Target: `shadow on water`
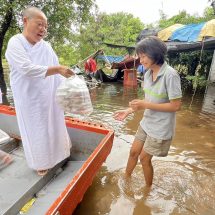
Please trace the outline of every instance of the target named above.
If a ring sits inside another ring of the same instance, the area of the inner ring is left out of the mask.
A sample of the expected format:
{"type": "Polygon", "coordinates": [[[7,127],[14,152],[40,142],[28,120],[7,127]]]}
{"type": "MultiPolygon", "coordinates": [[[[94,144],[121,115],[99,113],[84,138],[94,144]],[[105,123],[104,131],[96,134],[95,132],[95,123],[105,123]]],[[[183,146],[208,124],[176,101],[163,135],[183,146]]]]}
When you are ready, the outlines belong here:
{"type": "Polygon", "coordinates": [[[101,122],[107,126],[113,127],[115,131],[115,138],[112,151],[84,197],[83,201],[77,208],[74,214],[87,214],[91,215],[98,214],[149,215],[153,214],[166,215],[170,214],[175,215],[181,214],[186,215],[198,214],[211,215],[215,214],[215,153],[215,115],[202,112],[204,96],[196,96],[191,108],[189,108],[191,95],[184,96],[182,110],[177,113],[177,121],[176,134],[169,153],[168,157],[162,158],[153,158],[154,174],[154,179],[153,184],[150,190],[146,189],[141,165],[138,163],[129,182],[124,179],[124,173],[130,148],[138,125],[143,113],[141,112],[135,114],[123,122],[119,122],[113,119],[112,114],[117,110],[122,109],[127,107],[130,100],[137,98],[142,98],[143,94],[141,89],[127,88],[117,84],[105,84],[91,92],[94,108],[94,113],[87,119],[89,120],[101,122]]]}
{"type": "MultiPolygon", "coordinates": [[[[119,122],[113,119],[112,115],[117,110],[126,108],[130,100],[144,97],[141,88],[125,88],[120,84],[103,84],[102,86],[91,91],[91,96],[95,112],[84,120],[102,123],[106,126],[111,127],[115,130],[115,137],[113,147],[111,153],[94,180],[92,185],[86,193],[83,200],[74,213],[76,215],[106,215],[117,215],[121,214],[126,215],[177,215],[181,214],[186,215],[211,215],[215,214],[215,127],[215,115],[207,113],[201,109],[205,110],[204,96],[196,96],[190,110],[190,105],[191,95],[184,96],[182,110],[177,113],[177,121],[176,134],[168,156],[164,158],[153,158],[154,174],[154,180],[151,189],[146,189],[142,169],[140,164],[137,165],[130,181],[124,180],[124,173],[130,148],[136,131],[143,114],[143,111],[128,117],[124,122],[119,122]]],[[[11,95],[8,100],[12,102],[11,95]]]]}

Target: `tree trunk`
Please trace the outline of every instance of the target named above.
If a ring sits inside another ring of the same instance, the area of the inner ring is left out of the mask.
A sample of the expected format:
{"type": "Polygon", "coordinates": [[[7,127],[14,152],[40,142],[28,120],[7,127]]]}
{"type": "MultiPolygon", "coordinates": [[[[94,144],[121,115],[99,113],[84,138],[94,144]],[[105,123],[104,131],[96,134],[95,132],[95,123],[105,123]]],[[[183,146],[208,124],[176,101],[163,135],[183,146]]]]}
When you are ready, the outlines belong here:
{"type": "Polygon", "coordinates": [[[3,94],[6,95],[7,93],[7,87],[5,82],[3,69],[2,60],[2,50],[4,38],[7,31],[11,24],[12,19],[13,15],[12,2],[15,0],[10,0],[9,2],[10,6],[6,12],[6,13],[1,24],[0,29],[1,29],[0,34],[0,87],[3,94]]]}
{"type": "Polygon", "coordinates": [[[2,63],[2,48],[3,44],[1,43],[3,43],[3,39],[1,33],[0,34],[0,57],[1,55],[0,64],[0,87],[3,94],[6,94],[7,93],[7,89],[6,84],[4,79],[4,75],[2,63]]]}
{"type": "Polygon", "coordinates": [[[212,9],[213,7],[214,14],[215,16],[215,0],[213,0],[211,3],[212,9]]]}

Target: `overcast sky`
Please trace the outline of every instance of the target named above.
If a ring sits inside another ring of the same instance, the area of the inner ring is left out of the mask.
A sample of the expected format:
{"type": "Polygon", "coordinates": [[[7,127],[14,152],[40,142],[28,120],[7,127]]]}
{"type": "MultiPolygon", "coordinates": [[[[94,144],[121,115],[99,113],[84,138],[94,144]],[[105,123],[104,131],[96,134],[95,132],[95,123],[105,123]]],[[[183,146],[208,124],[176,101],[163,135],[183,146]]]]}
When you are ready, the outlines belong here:
{"type": "Polygon", "coordinates": [[[202,15],[204,11],[205,8],[210,6],[210,3],[206,0],[146,0],[96,0],[100,12],[105,12],[108,14],[122,11],[125,12],[133,14],[135,17],[139,17],[144,24],[154,23],[154,22],[158,21],[160,17],[159,10],[162,10],[167,16],[169,18],[179,13],[179,11],[186,10],[190,15],[197,14],[202,15]]]}

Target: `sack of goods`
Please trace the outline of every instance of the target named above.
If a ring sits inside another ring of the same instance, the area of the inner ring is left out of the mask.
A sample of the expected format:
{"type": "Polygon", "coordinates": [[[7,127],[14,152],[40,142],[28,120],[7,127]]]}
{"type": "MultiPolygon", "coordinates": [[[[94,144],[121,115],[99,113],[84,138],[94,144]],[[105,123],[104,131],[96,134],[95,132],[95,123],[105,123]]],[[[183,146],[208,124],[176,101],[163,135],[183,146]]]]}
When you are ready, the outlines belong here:
{"type": "Polygon", "coordinates": [[[93,109],[89,92],[88,88],[84,80],[83,80],[76,75],[64,80],[57,89],[56,95],[56,99],[58,103],[63,109],[65,112],[77,115],[88,115],[92,113],[93,109]]]}

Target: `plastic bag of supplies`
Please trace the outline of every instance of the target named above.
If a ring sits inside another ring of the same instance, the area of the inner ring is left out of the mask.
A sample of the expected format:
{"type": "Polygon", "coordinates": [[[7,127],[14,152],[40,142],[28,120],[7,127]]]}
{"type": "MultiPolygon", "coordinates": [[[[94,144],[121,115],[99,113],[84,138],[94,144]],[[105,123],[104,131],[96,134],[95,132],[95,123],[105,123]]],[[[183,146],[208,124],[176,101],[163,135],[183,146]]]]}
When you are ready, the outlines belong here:
{"type": "Polygon", "coordinates": [[[56,100],[58,104],[62,107],[65,112],[77,115],[88,115],[92,113],[93,109],[89,92],[88,88],[84,80],[83,80],[76,75],[66,79],[61,83],[57,89],[56,94],[56,100]]]}

